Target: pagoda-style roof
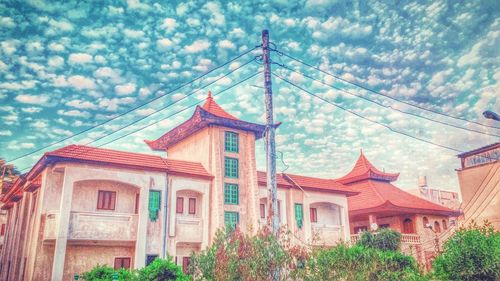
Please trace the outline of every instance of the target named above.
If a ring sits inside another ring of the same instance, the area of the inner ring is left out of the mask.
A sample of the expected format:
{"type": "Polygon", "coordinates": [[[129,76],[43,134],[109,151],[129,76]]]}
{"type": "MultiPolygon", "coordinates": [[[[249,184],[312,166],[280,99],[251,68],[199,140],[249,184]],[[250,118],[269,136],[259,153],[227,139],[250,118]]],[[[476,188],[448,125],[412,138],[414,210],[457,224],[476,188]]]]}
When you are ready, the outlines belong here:
{"type": "Polygon", "coordinates": [[[360,155],[356,163],[351,171],[346,175],[336,180],[338,182],[344,184],[348,184],[369,179],[390,182],[397,180],[399,173],[388,173],[381,171],[371,164],[365,156],[361,150],[360,155]]]}
{"type": "Polygon", "coordinates": [[[243,121],[226,112],[224,109],[217,104],[209,92],[206,101],[201,107],[197,106],[191,118],[171,130],[156,140],[152,141],[146,140],[145,141],[152,150],[164,151],[168,148],[174,145],[195,133],[208,126],[213,125],[231,128],[250,132],[254,133],[257,139],[262,137],[265,129],[264,125],[257,124],[243,121]]]}
{"type": "Polygon", "coordinates": [[[450,216],[460,215],[459,212],[437,204],[411,194],[391,184],[391,182],[397,180],[399,173],[386,173],[379,170],[371,164],[362,152],[351,172],[336,181],[347,185],[359,193],[356,195],[348,197],[349,217],[362,216],[371,214],[375,214],[379,216],[392,216],[402,214],[422,214],[450,216]]]}

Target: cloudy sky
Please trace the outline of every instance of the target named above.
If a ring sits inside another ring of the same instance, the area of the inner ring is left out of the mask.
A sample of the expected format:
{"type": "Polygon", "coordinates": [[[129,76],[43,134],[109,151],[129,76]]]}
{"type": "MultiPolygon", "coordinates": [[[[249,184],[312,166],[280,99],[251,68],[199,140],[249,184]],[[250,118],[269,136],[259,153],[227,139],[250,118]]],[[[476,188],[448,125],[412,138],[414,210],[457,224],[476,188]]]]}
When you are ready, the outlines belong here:
{"type": "MultiPolygon", "coordinates": [[[[480,114],[487,109],[499,111],[500,81],[500,3],[496,1],[329,1],[325,0],[204,2],[196,1],[167,4],[135,0],[107,1],[104,5],[70,1],[27,0],[24,4],[0,2],[0,158],[12,159],[92,127],[157,97],[161,97],[141,108],[45,150],[53,150],[65,144],[76,143],[119,149],[151,153],[142,140],[155,139],[190,116],[194,107],[176,113],[204,98],[209,88],[215,94],[257,72],[263,67],[256,61],[239,68],[260,53],[256,50],[186,87],[175,89],[207,71],[259,45],[261,30],[267,28],[277,49],[351,82],[357,83],[386,95],[439,112],[492,126],[500,127],[480,114]],[[109,136],[131,122],[137,122],[109,136]]],[[[455,152],[401,135],[345,112],[274,77],[275,120],[284,122],[277,132],[277,150],[282,153],[289,172],[333,178],[340,177],[350,170],[361,149],[374,164],[385,171],[402,173],[397,185],[403,188],[416,188],[417,175],[426,175],[431,186],[458,191],[455,169],[460,165],[455,152]]],[[[467,131],[398,112],[390,107],[461,127],[500,136],[500,130],[430,113],[363,90],[273,53],[273,60],[328,84],[366,98],[362,99],[312,81],[308,78],[273,65],[275,73],[327,100],[398,131],[462,151],[466,151],[498,141],[498,137],[467,131]],[[376,101],[386,107],[371,103],[365,99],[376,101]]],[[[246,120],[263,123],[263,75],[258,75],[215,97],[228,112],[246,120]]],[[[41,151],[13,162],[21,169],[29,167],[40,157],[41,151]]],[[[264,168],[263,142],[259,140],[257,147],[258,167],[264,168]]],[[[279,158],[278,171],[286,167],[279,158]]]]}

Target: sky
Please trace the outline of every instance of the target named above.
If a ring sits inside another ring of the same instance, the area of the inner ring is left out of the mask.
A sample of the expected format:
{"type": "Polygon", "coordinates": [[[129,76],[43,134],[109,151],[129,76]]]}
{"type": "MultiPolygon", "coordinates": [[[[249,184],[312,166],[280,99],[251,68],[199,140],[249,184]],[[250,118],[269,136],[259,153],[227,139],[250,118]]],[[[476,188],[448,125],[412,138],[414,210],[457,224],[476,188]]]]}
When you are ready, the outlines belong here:
{"type": "MultiPolygon", "coordinates": [[[[416,188],[418,175],[426,175],[431,187],[459,191],[455,168],[459,168],[458,152],[440,147],[392,132],[389,128],[461,151],[466,151],[499,141],[500,130],[427,112],[367,91],[348,83],[352,82],[388,96],[435,111],[492,126],[500,127],[500,123],[482,117],[483,110],[500,111],[498,100],[500,93],[500,1],[329,1],[325,0],[275,1],[88,1],[2,1],[0,8],[0,157],[9,160],[67,138],[67,140],[12,162],[23,172],[27,172],[43,153],[73,143],[139,152],[164,155],[150,150],[143,141],[156,139],[191,116],[196,102],[202,102],[210,89],[218,103],[230,113],[250,122],[264,123],[263,75],[259,74],[243,82],[239,82],[261,70],[260,49],[249,51],[261,44],[261,31],[266,28],[276,49],[345,80],[339,80],[290,59],[277,52],[271,52],[273,72],[310,92],[357,114],[386,125],[380,126],[334,106],[273,76],[274,119],[283,123],[277,131],[278,171],[337,179],[351,170],[361,150],[375,166],[388,172],[401,172],[396,185],[405,189],[416,188]],[[281,66],[285,66],[352,94],[323,85],[281,66]],[[184,87],[179,87],[221,64],[225,66],[184,87]],[[493,135],[486,135],[430,121],[414,115],[493,135]],[[127,114],[122,114],[142,104],[147,104],[127,114]],[[232,59],[246,52],[244,56],[227,64],[232,59]],[[379,106],[367,100],[373,100],[386,107],[379,106]],[[404,114],[394,109],[412,113],[404,114]]],[[[265,170],[264,144],[260,139],[256,145],[257,167],[265,170]]]]}

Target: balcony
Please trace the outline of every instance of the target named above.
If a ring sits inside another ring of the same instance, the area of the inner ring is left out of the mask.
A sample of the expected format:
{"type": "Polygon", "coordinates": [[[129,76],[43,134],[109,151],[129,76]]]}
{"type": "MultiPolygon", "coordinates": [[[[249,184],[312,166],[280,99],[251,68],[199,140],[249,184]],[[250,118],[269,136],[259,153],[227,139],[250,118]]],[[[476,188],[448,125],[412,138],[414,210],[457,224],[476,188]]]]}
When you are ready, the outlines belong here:
{"type": "Polygon", "coordinates": [[[312,241],[314,245],[318,245],[333,246],[337,244],[341,240],[343,240],[344,233],[343,226],[339,225],[322,225],[312,224],[312,241]]]}
{"type": "MultiPolygon", "coordinates": [[[[416,234],[401,234],[401,244],[402,246],[407,245],[420,245],[421,243],[420,235],[416,234]]],[[[351,234],[351,243],[354,244],[359,241],[360,235],[361,234],[351,234]]]]}
{"type": "Polygon", "coordinates": [[[203,222],[201,218],[181,217],[176,217],[176,237],[178,237],[177,241],[180,242],[201,243],[203,240],[203,222]]]}
{"type": "MultiPolygon", "coordinates": [[[[137,232],[137,220],[138,218],[136,214],[108,213],[86,212],[71,212],[68,235],[68,240],[77,241],[93,241],[100,240],[105,241],[128,242],[135,241],[137,232]]],[[[44,241],[56,240],[57,235],[57,226],[59,213],[55,212],[45,214],[44,241]]]]}

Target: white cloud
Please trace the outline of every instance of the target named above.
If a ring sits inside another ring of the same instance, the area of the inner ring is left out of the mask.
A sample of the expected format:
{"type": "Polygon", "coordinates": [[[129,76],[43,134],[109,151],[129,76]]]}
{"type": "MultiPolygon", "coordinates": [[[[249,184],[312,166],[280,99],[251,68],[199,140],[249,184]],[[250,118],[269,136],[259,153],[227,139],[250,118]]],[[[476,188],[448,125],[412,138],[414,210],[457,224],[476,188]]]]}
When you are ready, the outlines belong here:
{"type": "Polygon", "coordinates": [[[0,130],[0,136],[12,136],[12,132],[9,130],[0,130]]]}
{"type": "Polygon", "coordinates": [[[26,113],[37,113],[41,111],[43,109],[39,107],[25,107],[27,108],[22,108],[21,110],[26,113]]]}
{"type": "Polygon", "coordinates": [[[96,105],[91,102],[83,100],[77,99],[76,100],[72,100],[68,102],[66,102],[66,105],[72,107],[80,109],[96,109],[97,107],[96,105]]]}
{"type": "Polygon", "coordinates": [[[49,66],[57,68],[62,66],[63,64],[64,66],[64,58],[60,56],[53,56],[48,59],[48,64],[49,66]]]}
{"type": "Polygon", "coordinates": [[[50,19],[47,23],[57,31],[59,31],[68,32],[73,30],[73,26],[69,21],[65,20],[58,21],[53,19],[50,19]]]}
{"type": "Polygon", "coordinates": [[[236,48],[235,47],[234,43],[229,40],[225,39],[225,40],[220,41],[218,44],[220,48],[232,49],[236,48]]]}
{"type": "Polygon", "coordinates": [[[0,26],[8,28],[12,28],[16,26],[16,25],[13,19],[9,17],[0,17],[0,26]]]}
{"type": "Polygon", "coordinates": [[[208,40],[202,39],[201,40],[197,40],[192,43],[191,45],[185,46],[184,50],[188,53],[197,53],[203,51],[207,49],[211,46],[211,44],[208,40]]]}
{"type": "Polygon", "coordinates": [[[21,103],[34,104],[38,105],[42,105],[46,104],[49,100],[50,99],[49,96],[45,95],[33,95],[25,94],[21,94],[16,96],[15,100],[21,103]]]}
{"type": "Polygon", "coordinates": [[[42,120],[36,120],[35,122],[31,123],[31,126],[38,129],[43,129],[48,127],[48,123],[46,121],[42,120]]]}
{"type": "Polygon", "coordinates": [[[163,51],[168,50],[173,44],[174,43],[170,40],[166,38],[161,39],[157,40],[157,46],[158,50],[163,51]]]}
{"type": "Polygon", "coordinates": [[[73,75],[75,76],[70,76],[67,80],[68,83],[73,87],[79,90],[86,89],[95,89],[96,87],[96,85],[92,79],[85,77],[81,75],[73,75]]]}
{"type": "Polygon", "coordinates": [[[72,64],[83,64],[91,62],[93,59],[94,58],[90,55],[85,53],[74,53],[69,56],[69,63],[72,64]]]}
{"type": "Polygon", "coordinates": [[[48,45],[48,49],[55,52],[61,52],[65,50],[65,49],[64,45],[57,43],[51,43],[48,45]]]}
{"type": "Polygon", "coordinates": [[[87,111],[73,110],[67,110],[69,111],[63,110],[62,109],[57,111],[57,114],[64,116],[77,117],[89,118],[91,116],[90,113],[86,112],[87,111]]]}
{"type": "Polygon", "coordinates": [[[119,95],[127,95],[132,93],[135,92],[136,88],[136,85],[133,83],[126,83],[128,84],[119,85],[115,86],[115,92],[119,95]]]}
{"type": "Polygon", "coordinates": [[[164,29],[168,32],[170,32],[174,31],[177,26],[178,25],[176,20],[172,18],[165,18],[163,21],[163,22],[160,27],[164,29]]]}
{"type": "Polygon", "coordinates": [[[133,39],[137,39],[141,38],[145,36],[145,34],[142,30],[124,29],[123,32],[125,35],[126,36],[133,39]]]}

